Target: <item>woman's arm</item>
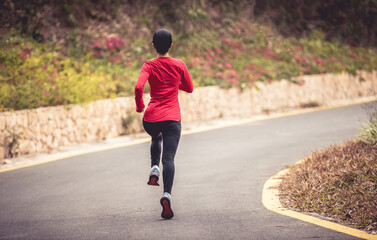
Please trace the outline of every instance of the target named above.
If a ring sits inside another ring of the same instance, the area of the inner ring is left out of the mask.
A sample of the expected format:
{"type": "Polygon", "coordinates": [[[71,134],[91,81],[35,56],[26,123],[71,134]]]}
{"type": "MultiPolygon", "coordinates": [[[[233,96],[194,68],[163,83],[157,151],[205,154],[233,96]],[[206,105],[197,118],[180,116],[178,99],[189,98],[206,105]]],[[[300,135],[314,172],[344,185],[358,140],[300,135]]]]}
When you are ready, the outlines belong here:
{"type": "Polygon", "coordinates": [[[148,69],[146,64],[144,64],[135,87],[135,95],[136,111],[139,112],[143,112],[145,107],[145,105],[143,99],[143,93],[145,84],[149,77],[149,74],[148,69]]]}
{"type": "Polygon", "coordinates": [[[182,61],[183,67],[183,71],[181,81],[179,87],[179,89],[189,93],[192,93],[193,91],[193,85],[191,77],[187,68],[185,64],[182,61]]]}

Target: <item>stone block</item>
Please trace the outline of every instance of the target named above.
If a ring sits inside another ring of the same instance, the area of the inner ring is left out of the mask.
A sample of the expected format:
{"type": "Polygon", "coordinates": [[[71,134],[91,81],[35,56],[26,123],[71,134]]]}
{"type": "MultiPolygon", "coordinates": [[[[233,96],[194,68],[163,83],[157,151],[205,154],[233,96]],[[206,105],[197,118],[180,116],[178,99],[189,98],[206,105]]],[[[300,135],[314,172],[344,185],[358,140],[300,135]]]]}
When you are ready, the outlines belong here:
{"type": "Polygon", "coordinates": [[[6,124],[5,114],[1,113],[0,114],[0,130],[1,132],[5,130],[6,124]]]}
{"type": "Polygon", "coordinates": [[[0,146],[0,159],[4,159],[5,157],[5,150],[3,146],[0,146]]]}
{"type": "Polygon", "coordinates": [[[2,132],[0,132],[0,146],[3,146],[5,142],[5,134],[2,130],[2,132]]]}

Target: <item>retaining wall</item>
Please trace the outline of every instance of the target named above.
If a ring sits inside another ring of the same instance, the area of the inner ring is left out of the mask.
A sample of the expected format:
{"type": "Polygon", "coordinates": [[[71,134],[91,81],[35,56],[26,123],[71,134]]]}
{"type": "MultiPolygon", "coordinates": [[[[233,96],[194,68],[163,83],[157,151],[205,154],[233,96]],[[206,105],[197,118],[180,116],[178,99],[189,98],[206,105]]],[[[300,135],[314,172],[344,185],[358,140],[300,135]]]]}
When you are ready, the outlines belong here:
{"type": "MultiPolygon", "coordinates": [[[[52,107],[0,113],[0,159],[24,154],[48,152],[62,147],[84,142],[88,142],[115,137],[124,134],[129,134],[142,131],[141,119],[142,115],[135,112],[134,97],[128,97],[96,101],[88,104],[52,107]]],[[[366,72],[360,71],[356,77],[345,73],[303,76],[299,79],[305,81],[303,85],[294,84],[285,80],[273,82],[272,84],[258,84],[257,88],[242,90],[236,88],[224,89],[217,87],[206,87],[194,89],[193,94],[180,93],[180,103],[182,111],[182,122],[204,121],[224,117],[247,117],[265,111],[271,111],[283,108],[296,107],[308,102],[325,103],[330,101],[363,97],[375,95],[377,91],[377,71],[366,72]]],[[[144,98],[146,103],[150,100],[147,93],[144,98]]]]}

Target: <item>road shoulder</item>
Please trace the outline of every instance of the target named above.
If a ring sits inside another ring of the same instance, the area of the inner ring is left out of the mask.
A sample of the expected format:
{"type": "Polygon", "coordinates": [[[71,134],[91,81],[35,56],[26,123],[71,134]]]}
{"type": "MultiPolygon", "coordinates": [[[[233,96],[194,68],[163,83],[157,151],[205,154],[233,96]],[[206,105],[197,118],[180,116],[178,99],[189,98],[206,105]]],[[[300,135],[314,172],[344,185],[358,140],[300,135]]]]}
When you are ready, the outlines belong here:
{"type": "MultiPolygon", "coordinates": [[[[263,188],[262,197],[262,202],[265,207],[269,210],[282,215],[290,217],[313,224],[329,229],[343,233],[360,238],[364,239],[377,240],[377,235],[373,235],[363,231],[349,227],[317,217],[294,211],[283,207],[279,199],[279,191],[278,187],[281,181],[283,176],[289,171],[289,168],[285,168],[275,175],[266,181],[263,188]]],[[[298,164],[306,159],[302,159],[294,164],[298,164]]]]}

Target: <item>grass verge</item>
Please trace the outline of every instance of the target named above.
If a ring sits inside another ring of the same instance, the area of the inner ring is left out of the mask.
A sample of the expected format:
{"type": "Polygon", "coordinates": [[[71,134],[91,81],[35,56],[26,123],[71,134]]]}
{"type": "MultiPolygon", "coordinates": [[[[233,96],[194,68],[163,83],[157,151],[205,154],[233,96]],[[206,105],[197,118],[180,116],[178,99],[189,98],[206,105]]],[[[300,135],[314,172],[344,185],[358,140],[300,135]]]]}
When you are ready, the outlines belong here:
{"type": "Polygon", "coordinates": [[[315,213],[330,218],[335,221],[349,226],[376,234],[377,228],[377,146],[360,141],[350,141],[338,146],[331,146],[319,152],[315,152],[302,163],[291,166],[289,171],[283,178],[279,187],[280,195],[280,199],[285,207],[304,212],[315,213]]]}

